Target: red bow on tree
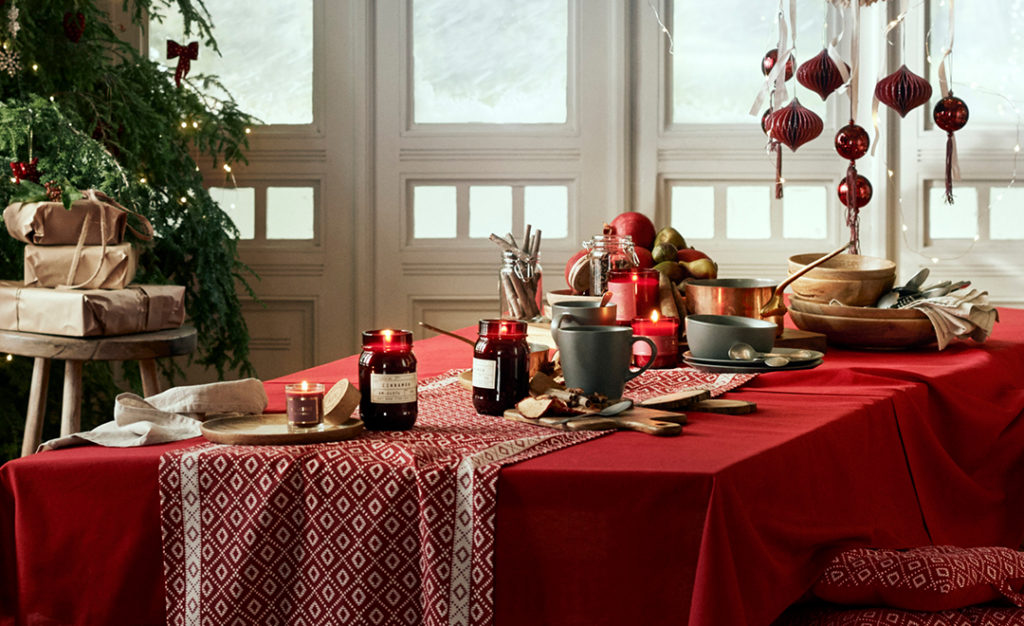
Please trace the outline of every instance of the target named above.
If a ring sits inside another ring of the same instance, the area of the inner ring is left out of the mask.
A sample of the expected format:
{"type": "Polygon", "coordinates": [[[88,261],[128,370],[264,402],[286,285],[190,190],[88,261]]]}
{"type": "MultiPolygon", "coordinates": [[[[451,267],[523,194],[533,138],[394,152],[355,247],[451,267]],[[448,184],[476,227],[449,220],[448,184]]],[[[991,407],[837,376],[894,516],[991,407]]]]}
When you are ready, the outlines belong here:
{"type": "Polygon", "coordinates": [[[38,157],[34,157],[30,162],[10,162],[10,168],[11,168],[15,184],[19,184],[23,178],[39,184],[41,173],[37,171],[38,157]]]}
{"type": "Polygon", "coordinates": [[[191,42],[187,46],[183,46],[172,40],[167,40],[167,59],[179,58],[178,59],[174,77],[176,85],[180,86],[181,79],[187,75],[190,69],[191,60],[195,60],[198,58],[199,46],[198,42],[191,42]]]}

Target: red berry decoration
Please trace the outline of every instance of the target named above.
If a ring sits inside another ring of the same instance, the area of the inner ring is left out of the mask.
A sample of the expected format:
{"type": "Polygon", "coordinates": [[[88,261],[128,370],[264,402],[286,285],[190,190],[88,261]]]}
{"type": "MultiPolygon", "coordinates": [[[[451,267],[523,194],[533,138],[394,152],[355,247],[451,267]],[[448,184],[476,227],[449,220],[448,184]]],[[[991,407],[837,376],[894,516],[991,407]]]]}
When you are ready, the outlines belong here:
{"type": "Polygon", "coordinates": [[[55,180],[50,180],[44,184],[47,199],[52,202],[57,202],[61,201],[62,195],[62,190],[55,180]]]}
{"type": "MultiPolygon", "coordinates": [[[[873,193],[873,188],[867,178],[861,175],[856,176],[854,199],[856,204],[854,208],[860,208],[866,205],[871,200],[873,193]]],[[[838,189],[838,195],[840,200],[844,206],[850,207],[848,193],[848,180],[844,178],[839,184],[838,189]]]]}
{"type": "Polygon", "coordinates": [[[965,102],[961,99],[956,97],[951,93],[938,101],[933,110],[933,118],[936,125],[947,132],[947,138],[945,172],[945,203],[953,204],[952,186],[953,172],[956,152],[955,141],[953,133],[966,125],[969,117],[969,111],[965,102]]]}
{"type": "Polygon", "coordinates": [[[932,88],[928,81],[910,71],[904,64],[899,69],[879,81],[875,88],[875,96],[880,101],[896,111],[901,117],[905,117],[908,112],[928,101],[932,93],[932,88]]]}
{"type": "Polygon", "coordinates": [[[82,37],[84,33],[86,21],[84,14],[80,12],[73,12],[67,11],[63,17],[63,27],[66,37],[72,42],[77,43],[82,37]]]}
{"type": "MultiPolygon", "coordinates": [[[[778,58],[778,49],[770,49],[765,55],[762,61],[762,73],[767,76],[771,71],[777,62],[778,58]]],[[[785,81],[791,79],[795,70],[795,62],[794,58],[791,54],[787,60],[785,68],[785,81]]]]}
{"type": "MultiPolygon", "coordinates": [[[[823,100],[842,85],[844,81],[837,65],[828,54],[827,49],[823,49],[818,55],[801,64],[796,73],[798,82],[807,88],[818,93],[823,100]]],[[[844,63],[848,73],[850,67],[844,63]]]]}
{"type": "Polygon", "coordinates": [[[862,127],[855,124],[851,120],[850,124],[843,127],[838,131],[835,137],[835,147],[838,154],[845,159],[853,161],[862,157],[867,153],[870,145],[870,138],[868,132],[862,127]]]}
{"type": "Polygon", "coordinates": [[[799,146],[817,137],[823,131],[823,122],[818,115],[800,104],[795,97],[790,104],[771,114],[770,119],[770,137],[783,144],[795,151],[799,146]]]}
{"type": "Polygon", "coordinates": [[[22,179],[30,180],[35,183],[39,183],[42,174],[37,170],[38,156],[29,162],[10,162],[10,166],[15,184],[19,184],[22,179]]]}

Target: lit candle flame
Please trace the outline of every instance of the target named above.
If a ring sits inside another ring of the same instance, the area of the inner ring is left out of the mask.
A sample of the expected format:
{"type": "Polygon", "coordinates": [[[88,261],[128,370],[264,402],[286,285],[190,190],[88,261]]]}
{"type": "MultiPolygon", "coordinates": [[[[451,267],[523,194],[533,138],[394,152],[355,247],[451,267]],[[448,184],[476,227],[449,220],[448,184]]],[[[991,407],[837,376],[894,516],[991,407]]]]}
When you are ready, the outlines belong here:
{"type": "Polygon", "coordinates": [[[386,344],[391,344],[392,338],[394,331],[390,329],[386,329],[381,331],[383,339],[386,344]]]}
{"type": "Polygon", "coordinates": [[[301,383],[301,390],[304,391],[308,391],[309,389],[309,385],[308,381],[304,380],[301,383]]]}
{"type": "Polygon", "coordinates": [[[659,314],[657,310],[653,310],[651,314],[650,318],[653,323],[655,323],[659,321],[659,314]]]}

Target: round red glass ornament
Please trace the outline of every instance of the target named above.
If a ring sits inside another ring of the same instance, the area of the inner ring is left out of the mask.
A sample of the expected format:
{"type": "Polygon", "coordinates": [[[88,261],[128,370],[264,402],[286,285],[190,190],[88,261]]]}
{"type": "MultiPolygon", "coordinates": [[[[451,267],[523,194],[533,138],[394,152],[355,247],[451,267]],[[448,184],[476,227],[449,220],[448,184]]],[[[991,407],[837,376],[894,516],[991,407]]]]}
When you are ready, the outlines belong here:
{"type": "MultiPolygon", "coordinates": [[[[873,194],[873,189],[871,184],[866,177],[857,174],[855,186],[855,196],[856,208],[861,208],[870,202],[873,194]]],[[[843,177],[838,186],[838,197],[844,206],[850,207],[847,191],[848,190],[847,179],[843,177]]]]}
{"type": "Polygon", "coordinates": [[[969,116],[969,111],[965,102],[952,94],[939,100],[936,104],[933,110],[933,119],[938,127],[948,132],[953,132],[962,129],[967,123],[969,116]]]}
{"type": "Polygon", "coordinates": [[[902,65],[898,70],[880,80],[875,87],[875,95],[880,101],[896,111],[901,117],[905,117],[908,112],[928,101],[932,93],[932,88],[928,81],[910,71],[906,65],[902,65]]]}
{"type": "Polygon", "coordinates": [[[770,117],[772,113],[772,109],[768,107],[763,114],[761,120],[761,128],[764,134],[769,135],[770,121],[770,117]]]}
{"type": "Polygon", "coordinates": [[[795,151],[799,146],[817,137],[823,131],[823,122],[818,115],[800,104],[795,97],[790,104],[771,114],[769,119],[770,127],[770,137],[786,145],[795,151]]]}
{"type": "MultiPolygon", "coordinates": [[[[771,71],[775,65],[778,59],[778,49],[771,49],[764,55],[762,62],[762,73],[767,76],[771,71]]],[[[791,79],[795,70],[795,62],[794,58],[791,54],[786,62],[785,71],[785,81],[791,79]]]]}
{"type": "Polygon", "coordinates": [[[839,129],[835,137],[835,147],[838,154],[845,159],[854,160],[861,158],[867,153],[870,145],[870,138],[868,132],[862,127],[854,124],[851,119],[851,123],[839,129]]]}
{"type": "MultiPolygon", "coordinates": [[[[801,64],[796,73],[797,79],[803,86],[817,93],[824,100],[833,92],[841,86],[844,82],[838,66],[828,54],[827,49],[823,49],[819,54],[801,64]]],[[[850,67],[844,63],[848,73],[850,67]]]]}

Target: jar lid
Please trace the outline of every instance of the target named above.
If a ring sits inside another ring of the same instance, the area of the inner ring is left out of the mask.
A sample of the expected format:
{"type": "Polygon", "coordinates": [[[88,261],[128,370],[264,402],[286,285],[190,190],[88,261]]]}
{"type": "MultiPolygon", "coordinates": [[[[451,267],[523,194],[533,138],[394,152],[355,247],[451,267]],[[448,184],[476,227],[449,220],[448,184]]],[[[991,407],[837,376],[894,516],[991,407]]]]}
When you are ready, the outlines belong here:
{"type": "Polygon", "coordinates": [[[407,330],[383,329],[371,330],[362,332],[362,345],[364,349],[402,350],[411,348],[413,343],[412,332],[407,330]]]}
{"type": "Polygon", "coordinates": [[[527,331],[527,325],[524,321],[504,319],[484,319],[479,321],[478,330],[480,336],[485,336],[491,338],[495,338],[522,339],[526,337],[527,331]]]}

